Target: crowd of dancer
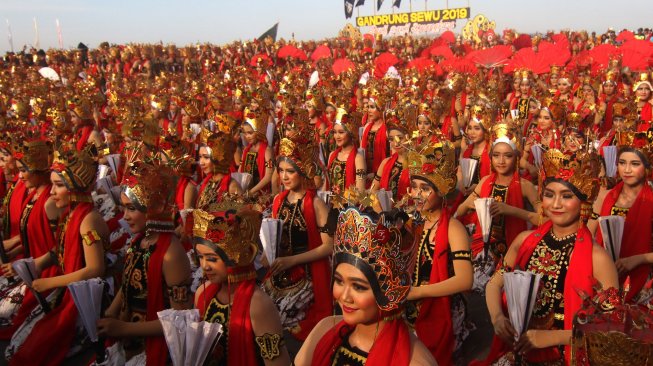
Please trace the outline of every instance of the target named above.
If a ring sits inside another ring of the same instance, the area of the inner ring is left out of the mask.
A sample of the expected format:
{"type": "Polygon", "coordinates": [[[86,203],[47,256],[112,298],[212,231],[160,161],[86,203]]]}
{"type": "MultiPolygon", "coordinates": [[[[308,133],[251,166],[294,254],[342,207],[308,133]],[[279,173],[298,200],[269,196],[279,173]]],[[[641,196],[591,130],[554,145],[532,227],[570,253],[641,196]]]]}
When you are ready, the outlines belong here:
{"type": "Polygon", "coordinates": [[[648,30],[596,33],[566,31],[529,36],[508,30],[497,36],[491,29],[470,42],[448,32],[436,38],[376,37],[349,30],[334,39],[307,42],[262,40],[217,46],[101,45],[96,49],[30,51],[6,55],[0,65],[0,184],[2,229],[0,300],[0,339],[9,342],[4,354],[10,365],[60,365],[92,345],[67,285],[98,277],[105,281],[105,301],[97,327],[101,350],[97,365],[164,365],[171,362],[157,312],[167,309],[198,309],[202,320],[223,324],[223,333],[203,363],[207,365],[457,365],[467,362],[461,349],[476,326],[469,316],[468,303],[473,297],[485,304],[495,335],[478,364],[578,365],[652,362],[653,356],[653,191],[650,184],[653,163],[652,34],[648,30]],[[505,275],[519,270],[541,275],[527,329],[517,329],[505,293],[505,275]],[[281,220],[281,238],[263,249],[261,227],[265,217],[281,220]],[[38,276],[29,286],[19,279],[12,262],[32,257],[38,276]],[[621,247],[601,229],[605,217],[623,216],[621,247]]]}

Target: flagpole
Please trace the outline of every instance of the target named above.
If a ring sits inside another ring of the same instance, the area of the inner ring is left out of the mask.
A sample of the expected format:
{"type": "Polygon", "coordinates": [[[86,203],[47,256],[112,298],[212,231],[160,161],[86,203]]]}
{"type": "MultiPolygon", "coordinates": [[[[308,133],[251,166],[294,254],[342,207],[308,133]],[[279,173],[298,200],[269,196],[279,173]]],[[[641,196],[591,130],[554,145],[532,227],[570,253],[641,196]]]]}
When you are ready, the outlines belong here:
{"type": "Polygon", "coordinates": [[[61,28],[60,24],[59,19],[56,19],[56,24],[57,32],[59,47],[61,49],[63,49],[63,41],[61,28]]]}
{"type": "Polygon", "coordinates": [[[35,17],[34,16],[33,20],[35,32],[35,37],[34,48],[38,50],[39,48],[40,50],[40,42],[38,28],[37,21],[35,17]]]}
{"type": "Polygon", "coordinates": [[[12,54],[14,51],[13,38],[9,20],[7,18],[6,20],[7,27],[8,33],[8,40],[12,54]]]}
{"type": "Polygon", "coordinates": [[[412,0],[409,0],[409,12],[412,12],[412,0]]]}

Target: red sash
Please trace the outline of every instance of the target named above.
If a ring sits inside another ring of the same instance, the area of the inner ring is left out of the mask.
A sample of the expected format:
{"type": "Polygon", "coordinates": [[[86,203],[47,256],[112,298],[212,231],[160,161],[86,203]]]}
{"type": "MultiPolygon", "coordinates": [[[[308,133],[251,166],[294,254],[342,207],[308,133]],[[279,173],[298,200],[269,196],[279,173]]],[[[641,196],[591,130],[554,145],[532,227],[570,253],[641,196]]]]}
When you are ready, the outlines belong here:
{"type": "MultiPolygon", "coordinates": [[[[564,297],[565,301],[564,314],[564,330],[571,330],[574,316],[581,307],[582,301],[576,290],[581,290],[593,297],[593,289],[592,240],[591,233],[584,227],[579,229],[570,260],[564,286],[564,297]]],[[[551,229],[552,221],[547,221],[525,239],[517,255],[515,268],[526,268],[529,260],[538,243],[551,229]]],[[[490,365],[511,350],[503,341],[495,335],[491,348],[490,353],[484,361],[474,362],[470,365],[490,365]]],[[[527,361],[534,362],[544,362],[558,356],[557,347],[534,350],[526,356],[527,361]]],[[[569,364],[571,352],[570,347],[566,345],[565,350],[566,363],[569,364]]]]}
{"type": "MultiPolygon", "coordinates": [[[[345,189],[356,184],[356,177],[355,173],[356,169],[355,160],[357,153],[357,149],[354,147],[350,152],[346,162],[345,179],[345,189]]],[[[330,172],[332,164],[342,150],[342,147],[338,147],[332,154],[329,160],[327,170],[330,172]]],[[[329,181],[328,184],[329,189],[332,189],[333,183],[329,181]]]]}
{"type": "MultiPolygon", "coordinates": [[[[228,192],[229,190],[229,186],[231,181],[231,177],[230,174],[226,174],[221,180],[218,189],[218,197],[219,197],[224,193],[228,192]]],[[[213,173],[209,173],[204,179],[201,184],[199,190],[198,197],[200,197],[206,188],[206,187],[213,175],[213,173]]]]}
{"type": "MultiPolygon", "coordinates": [[[[527,226],[525,221],[516,217],[504,215],[504,230],[506,247],[508,248],[519,233],[526,230],[527,226]]],[[[505,203],[511,206],[523,209],[523,200],[519,172],[515,171],[507,190],[505,203]]],[[[474,255],[480,252],[483,248],[482,233],[480,225],[478,221],[478,216],[474,213],[474,220],[476,224],[476,228],[473,238],[473,246],[472,250],[474,255]]],[[[496,181],[497,173],[491,173],[489,177],[484,182],[480,189],[480,198],[486,198],[491,197],[493,187],[496,181]]]]}
{"type": "MultiPolygon", "coordinates": [[[[438,364],[442,366],[453,365],[452,357],[455,343],[451,313],[450,296],[422,299],[418,317],[414,327],[418,337],[432,353],[438,364]]],[[[448,236],[449,222],[449,213],[442,208],[439,224],[435,234],[434,258],[432,262],[429,284],[438,283],[449,279],[448,264],[449,258],[448,254],[450,247],[448,236]]],[[[416,237],[417,241],[422,239],[423,226],[420,226],[416,237]]]]}
{"type": "Polygon", "coordinates": [[[175,202],[179,211],[184,210],[185,200],[185,193],[186,189],[189,184],[195,186],[197,185],[193,180],[186,176],[182,176],[177,184],[175,195],[175,202]]]}
{"type": "MultiPolygon", "coordinates": [[[[411,358],[411,347],[410,336],[406,325],[402,319],[394,319],[386,322],[379,334],[368,354],[365,364],[370,366],[389,365],[405,366],[409,365],[411,358]]],[[[352,327],[343,321],[341,321],[330,329],[319,341],[316,346],[312,359],[311,365],[316,366],[331,366],[335,352],[342,343],[343,335],[351,333],[352,327]]]]}
{"type": "MultiPolygon", "coordinates": [[[[262,140],[257,142],[259,145],[257,153],[257,167],[259,175],[259,179],[263,179],[265,176],[265,169],[266,171],[265,162],[265,156],[266,150],[268,146],[267,141],[262,140]]],[[[244,172],[246,157],[249,152],[254,144],[251,144],[244,148],[241,161],[240,172],[244,172]]],[[[252,182],[254,186],[257,182],[252,182]]]]}
{"type": "MultiPolygon", "coordinates": [[[[76,334],[75,330],[78,312],[69,291],[66,288],[60,304],[38,321],[22,345],[14,355],[8,365],[60,365],[64,359],[76,334]]],[[[80,233],[80,227],[83,220],[93,209],[93,203],[80,203],[69,213],[70,217],[65,232],[59,233],[64,236],[64,253],[63,274],[70,274],[84,267],[84,259],[82,239],[80,233]]]]}
{"type": "MultiPolygon", "coordinates": [[[[478,164],[477,169],[479,169],[479,179],[485,177],[491,173],[491,163],[488,150],[489,143],[486,142],[486,144],[480,156],[480,160],[478,164]]],[[[473,150],[473,144],[468,146],[464,152],[463,155],[464,158],[471,158],[473,150]]]]}
{"type": "MultiPolygon", "coordinates": [[[[173,234],[167,233],[160,233],[156,245],[155,249],[150,256],[147,273],[147,285],[148,291],[147,298],[146,321],[158,320],[157,312],[165,309],[164,295],[163,288],[164,283],[163,272],[163,263],[164,257],[170,245],[173,234]]],[[[146,338],[146,345],[145,349],[147,364],[149,366],[165,365],[168,357],[168,349],[163,335],[146,338]]]]}
{"type": "Polygon", "coordinates": [[[4,234],[6,239],[16,236],[20,234],[20,229],[19,225],[22,212],[23,205],[27,192],[24,182],[21,180],[17,180],[11,193],[11,195],[8,200],[8,207],[5,207],[6,217],[2,219],[5,221],[4,234]]]}
{"type": "MultiPolygon", "coordinates": [[[[625,221],[622,239],[622,245],[619,258],[626,258],[635,255],[647,253],[651,252],[651,222],[653,219],[653,191],[648,184],[644,183],[642,188],[632,206],[629,210],[625,221]]],[[[642,264],[632,270],[626,275],[630,277],[630,290],[626,297],[626,301],[631,300],[634,296],[638,294],[644,285],[651,270],[651,266],[647,264],[642,264]]],[[[601,210],[601,216],[607,216],[611,214],[611,209],[615,204],[623,188],[624,183],[620,182],[607,194],[603,203],[601,210]]],[[[596,233],[597,244],[604,246],[602,234],[600,228],[596,233]]],[[[622,286],[626,277],[625,275],[620,281],[622,286]]]]}
{"type": "MultiPolygon", "coordinates": [[[[300,331],[292,335],[301,340],[305,340],[308,335],[319,321],[331,314],[333,310],[332,303],[330,285],[330,266],[328,257],[310,263],[310,269],[312,277],[314,297],[313,303],[305,312],[306,316],[305,319],[299,322],[300,331]]],[[[302,212],[307,226],[308,240],[308,250],[312,250],[320,246],[322,243],[316,220],[313,202],[316,195],[315,190],[307,190],[302,205],[302,212]]],[[[274,200],[272,214],[274,218],[278,218],[278,212],[289,191],[287,190],[278,194],[274,200]]]]}
{"type": "MultiPolygon", "coordinates": [[[[375,135],[373,157],[372,162],[372,167],[367,167],[368,172],[377,172],[380,165],[382,161],[386,158],[388,153],[387,148],[387,143],[386,126],[385,121],[377,131],[375,135]]],[[[365,126],[361,143],[361,148],[365,149],[366,153],[370,153],[367,151],[368,141],[368,137],[374,123],[370,123],[365,126]]]]}
{"type": "MultiPolygon", "coordinates": [[[[398,159],[398,154],[394,153],[385,164],[380,181],[380,186],[379,188],[383,189],[390,190],[390,181],[392,170],[394,166],[398,159]]],[[[405,194],[407,193],[410,186],[410,182],[409,169],[402,166],[402,171],[401,171],[397,185],[397,192],[396,197],[393,198],[397,201],[400,201],[405,194]]]]}
{"type": "Polygon", "coordinates": [[[445,116],[441,127],[441,131],[445,137],[449,138],[453,134],[451,128],[452,130],[452,116],[445,116]]]}
{"type": "Polygon", "coordinates": [[[653,119],[653,113],[651,103],[647,102],[643,107],[640,114],[640,121],[651,122],[653,119]]]}
{"type": "Polygon", "coordinates": [[[613,106],[616,101],[617,101],[618,97],[617,95],[616,95],[611,98],[605,100],[606,104],[606,109],[603,123],[600,130],[602,135],[603,134],[604,134],[611,130],[613,122],[613,106]]]}
{"type": "Polygon", "coordinates": [[[83,149],[86,145],[91,134],[94,129],[95,128],[91,125],[85,125],[81,127],[81,128],[77,133],[78,139],[76,143],[76,149],[79,151],[83,150],[83,149]]]}
{"type": "MultiPolygon", "coordinates": [[[[29,216],[27,223],[27,239],[28,243],[23,243],[23,245],[28,245],[29,255],[35,259],[45,254],[56,246],[56,240],[51,230],[49,230],[49,221],[45,209],[45,205],[49,197],[49,193],[52,185],[48,184],[34,204],[29,216]]],[[[55,276],[57,273],[57,267],[53,266],[43,270],[40,277],[42,278],[55,276]]],[[[24,207],[31,200],[36,193],[36,189],[24,200],[24,207]]]]}

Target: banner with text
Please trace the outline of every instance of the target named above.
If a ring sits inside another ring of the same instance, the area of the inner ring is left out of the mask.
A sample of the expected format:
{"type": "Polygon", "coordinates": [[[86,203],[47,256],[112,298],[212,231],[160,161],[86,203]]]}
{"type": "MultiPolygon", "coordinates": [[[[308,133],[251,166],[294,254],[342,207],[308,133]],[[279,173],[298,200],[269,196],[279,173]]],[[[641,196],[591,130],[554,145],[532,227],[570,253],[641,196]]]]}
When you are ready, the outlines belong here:
{"type": "Polygon", "coordinates": [[[380,33],[386,35],[402,35],[408,33],[440,33],[454,28],[456,19],[470,19],[470,7],[457,8],[419,11],[405,13],[387,14],[360,16],[356,18],[356,25],[359,27],[376,27],[374,33],[380,33]]]}

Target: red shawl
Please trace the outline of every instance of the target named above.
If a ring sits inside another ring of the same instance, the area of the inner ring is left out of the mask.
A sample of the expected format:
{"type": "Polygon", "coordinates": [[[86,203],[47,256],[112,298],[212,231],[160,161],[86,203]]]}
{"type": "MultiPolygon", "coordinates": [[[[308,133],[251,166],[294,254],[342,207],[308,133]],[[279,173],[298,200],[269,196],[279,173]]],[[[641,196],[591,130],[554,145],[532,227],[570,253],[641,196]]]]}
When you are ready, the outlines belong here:
{"type": "Polygon", "coordinates": [[[4,172],[0,172],[0,200],[1,202],[4,198],[7,192],[7,183],[6,178],[4,172]]]}
{"type": "MultiPolygon", "coordinates": [[[[267,142],[263,140],[258,141],[257,162],[257,167],[259,175],[259,179],[263,179],[265,176],[266,167],[265,166],[265,156],[266,150],[268,146],[267,142]]],[[[251,149],[254,144],[250,144],[244,148],[241,161],[240,172],[244,172],[246,158],[251,149]]],[[[257,184],[259,182],[253,182],[253,184],[257,184]]]]}
{"type": "MultiPolygon", "coordinates": [[[[310,263],[310,269],[313,285],[314,299],[313,303],[305,312],[306,316],[305,319],[299,322],[300,331],[292,335],[301,340],[305,340],[316,324],[322,319],[332,314],[333,309],[332,305],[330,289],[330,267],[328,258],[324,258],[310,263]]],[[[302,212],[307,225],[308,241],[308,251],[312,250],[320,246],[322,242],[317,223],[315,214],[313,201],[316,195],[315,190],[307,190],[302,205],[302,212]]],[[[277,195],[274,200],[272,214],[273,218],[278,218],[278,213],[282,204],[288,195],[289,191],[285,190],[277,195]]]]}
{"type": "MultiPolygon", "coordinates": [[[[10,360],[9,365],[60,365],[64,359],[76,334],[75,330],[78,312],[69,291],[66,288],[60,304],[38,321],[23,344],[10,360]]],[[[80,203],[69,213],[70,217],[65,232],[60,232],[59,235],[64,235],[64,253],[63,274],[70,274],[85,267],[82,239],[80,232],[80,227],[83,220],[93,209],[93,203],[80,203]]]]}
{"type": "MultiPolygon", "coordinates": [[[[357,149],[354,147],[350,152],[346,162],[345,181],[345,189],[356,184],[356,177],[355,173],[356,169],[355,160],[357,153],[357,149]]],[[[327,169],[330,173],[332,164],[342,150],[342,147],[338,147],[332,154],[329,160],[327,169]]],[[[332,189],[333,182],[329,182],[329,189],[332,189]]]]}
{"type": "MultiPolygon", "coordinates": [[[[651,252],[651,222],[653,219],[653,191],[648,184],[644,183],[642,188],[632,206],[629,210],[625,221],[622,239],[622,245],[619,258],[624,258],[645,253],[651,252]]],[[[630,280],[630,290],[625,301],[631,300],[643,287],[651,270],[651,266],[643,264],[635,268],[628,273],[630,280]]],[[[607,216],[611,214],[611,209],[615,204],[623,188],[624,183],[620,182],[607,194],[603,203],[600,214],[602,216],[607,216]]],[[[596,238],[598,244],[604,246],[601,230],[598,229],[596,238]]],[[[624,276],[621,280],[622,285],[626,277],[624,276]]]]}
{"type": "MultiPolygon", "coordinates": [[[[218,196],[220,196],[224,193],[225,193],[229,191],[229,186],[231,181],[231,177],[230,174],[226,174],[221,180],[218,189],[218,196]]],[[[213,173],[209,173],[204,179],[201,184],[199,189],[198,196],[199,197],[200,197],[206,188],[206,187],[210,181],[213,175],[213,173]]]]}
{"type": "Polygon", "coordinates": [[[640,121],[648,122],[650,123],[653,119],[653,114],[652,107],[651,103],[647,102],[642,108],[640,115],[640,121]]]}
{"type": "Polygon", "coordinates": [[[607,95],[605,101],[606,105],[606,109],[603,123],[600,130],[602,135],[611,130],[613,122],[613,107],[614,103],[618,100],[618,95],[615,95],[611,98],[607,98],[607,95]]]}
{"type": "MultiPolygon", "coordinates": [[[[53,233],[49,228],[49,221],[45,209],[45,205],[50,196],[51,184],[49,184],[43,189],[41,194],[34,204],[29,216],[27,223],[27,239],[28,243],[22,243],[27,245],[27,252],[32,258],[37,258],[45,254],[50,250],[55,247],[56,243],[53,233]]],[[[28,196],[23,203],[24,208],[31,201],[38,191],[35,188],[28,196]]],[[[57,268],[53,266],[49,268],[57,268]]],[[[44,272],[48,272],[47,268],[44,272]]]]}
{"type": "MultiPolygon", "coordinates": [[[[251,322],[250,309],[252,297],[256,288],[256,280],[253,279],[234,284],[238,286],[235,291],[232,305],[230,310],[228,330],[227,333],[229,346],[227,352],[227,364],[231,366],[244,365],[258,365],[254,343],[254,333],[251,322]]],[[[208,303],[216,296],[220,289],[221,285],[209,284],[202,293],[203,301],[197,305],[200,314],[204,319],[208,303]]]]}
{"type": "Polygon", "coordinates": [[[453,134],[451,130],[452,128],[452,116],[445,116],[441,127],[441,131],[443,135],[449,137],[453,134]]]}
{"type": "MultiPolygon", "coordinates": [[[[491,173],[491,163],[489,155],[489,143],[487,142],[480,156],[480,160],[478,164],[477,169],[479,169],[479,179],[485,177],[491,173]]],[[[471,158],[473,150],[474,145],[472,144],[467,147],[463,154],[463,158],[471,158]]]]}
{"type": "MultiPolygon", "coordinates": [[[[372,162],[372,166],[366,170],[373,172],[377,172],[380,165],[382,161],[386,158],[388,153],[387,148],[388,143],[387,139],[386,130],[386,126],[385,121],[377,131],[375,135],[373,157],[372,162]]],[[[368,143],[368,137],[374,123],[369,123],[365,126],[364,130],[361,143],[361,147],[368,153],[367,149],[368,143]]]]}
{"type": "Polygon", "coordinates": [[[20,234],[20,219],[22,212],[23,205],[27,192],[24,182],[22,180],[18,180],[15,184],[8,201],[8,207],[5,208],[7,215],[4,231],[5,240],[20,234]]]}
{"type": "MultiPolygon", "coordinates": [[[[407,193],[410,186],[410,182],[409,169],[406,167],[402,167],[397,186],[397,194],[394,198],[397,202],[401,200],[403,196],[407,193]]],[[[390,190],[390,181],[392,170],[394,166],[398,159],[398,154],[394,153],[389,159],[386,163],[383,170],[380,181],[380,186],[379,188],[383,189],[390,190]]]]}
{"type": "Polygon", "coordinates": [[[79,151],[83,150],[83,149],[86,145],[91,134],[94,129],[95,128],[91,125],[84,125],[77,131],[76,136],[77,137],[78,137],[76,144],[76,149],[79,151]]]}
{"type": "MultiPolygon", "coordinates": [[[[526,230],[527,226],[525,221],[516,217],[504,215],[504,230],[506,247],[508,248],[519,233],[526,230]]],[[[515,171],[507,190],[505,203],[511,206],[523,209],[523,199],[520,178],[518,171],[515,171]]],[[[473,238],[473,246],[472,250],[474,255],[483,249],[482,233],[478,217],[474,213],[474,219],[476,223],[476,229],[473,238]]],[[[480,189],[480,197],[485,198],[491,197],[493,187],[496,181],[497,173],[492,173],[484,182],[480,189]]]]}
{"type": "MultiPolygon", "coordinates": [[[[433,355],[439,366],[453,365],[452,356],[455,342],[449,296],[422,299],[418,317],[414,327],[418,336],[433,355]]],[[[449,211],[442,209],[438,227],[435,234],[434,252],[429,284],[439,283],[449,278],[448,266],[450,245],[448,237],[449,221],[449,211]]],[[[418,230],[417,240],[422,240],[423,225],[418,230]]]]}
{"type": "MultiPolygon", "coordinates": [[[[411,349],[410,336],[406,325],[402,319],[393,319],[386,322],[379,334],[368,354],[365,364],[372,366],[386,365],[403,366],[409,365],[411,358],[411,349]]],[[[353,328],[342,320],[338,323],[327,332],[326,332],[316,345],[313,355],[311,364],[314,366],[330,366],[335,352],[342,343],[344,334],[348,334],[352,332],[353,328]]]]}
{"type": "MultiPolygon", "coordinates": [[[[584,227],[579,229],[567,272],[564,287],[564,297],[565,301],[564,312],[564,330],[571,330],[574,316],[581,307],[582,301],[576,290],[581,290],[593,297],[592,281],[593,277],[592,252],[592,240],[591,233],[584,227]]],[[[526,268],[532,254],[540,240],[551,230],[552,222],[547,221],[525,239],[519,250],[517,255],[515,268],[526,268]]],[[[474,362],[470,365],[490,365],[511,350],[499,337],[494,336],[490,353],[484,361],[474,362]]],[[[528,362],[544,362],[558,355],[556,347],[534,350],[526,356],[528,362]]],[[[566,345],[565,354],[568,365],[571,353],[570,347],[566,345]]]]}
{"type": "MultiPolygon", "coordinates": [[[[155,248],[150,257],[148,265],[147,278],[147,287],[148,295],[146,319],[148,321],[158,320],[157,312],[165,309],[164,295],[163,290],[164,285],[163,270],[163,263],[164,257],[170,245],[173,234],[167,233],[160,233],[155,248]]],[[[146,349],[145,347],[147,365],[151,366],[165,365],[168,357],[168,349],[163,335],[152,337],[146,337],[146,349]]]]}
{"type": "Polygon", "coordinates": [[[197,185],[190,177],[182,176],[177,184],[175,195],[175,202],[179,211],[183,210],[185,202],[185,193],[186,189],[189,184],[195,186],[197,185]]]}

